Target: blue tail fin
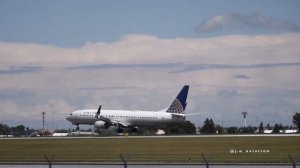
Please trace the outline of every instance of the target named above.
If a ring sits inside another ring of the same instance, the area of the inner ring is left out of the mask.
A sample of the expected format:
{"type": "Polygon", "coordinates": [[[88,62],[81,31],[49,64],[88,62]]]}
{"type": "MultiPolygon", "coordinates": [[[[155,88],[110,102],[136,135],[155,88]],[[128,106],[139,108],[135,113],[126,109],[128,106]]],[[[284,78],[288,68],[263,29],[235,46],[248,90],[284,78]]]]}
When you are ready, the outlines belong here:
{"type": "Polygon", "coordinates": [[[172,103],[169,108],[168,108],[166,112],[171,113],[176,113],[180,114],[184,113],[184,111],[186,107],[187,103],[186,102],[187,97],[189,88],[189,85],[185,85],[179,93],[176,98],[172,103]]]}

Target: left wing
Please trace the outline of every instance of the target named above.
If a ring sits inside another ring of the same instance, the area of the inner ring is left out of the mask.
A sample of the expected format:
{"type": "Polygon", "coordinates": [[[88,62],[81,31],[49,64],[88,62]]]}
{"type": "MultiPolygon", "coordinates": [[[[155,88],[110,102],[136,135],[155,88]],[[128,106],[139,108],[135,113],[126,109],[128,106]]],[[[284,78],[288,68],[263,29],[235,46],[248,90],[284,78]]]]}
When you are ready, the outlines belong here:
{"type": "Polygon", "coordinates": [[[115,120],[112,120],[103,116],[102,117],[100,113],[101,109],[101,105],[100,105],[97,112],[95,116],[96,119],[103,121],[110,124],[111,125],[117,126],[128,127],[128,125],[119,121],[115,120]]]}

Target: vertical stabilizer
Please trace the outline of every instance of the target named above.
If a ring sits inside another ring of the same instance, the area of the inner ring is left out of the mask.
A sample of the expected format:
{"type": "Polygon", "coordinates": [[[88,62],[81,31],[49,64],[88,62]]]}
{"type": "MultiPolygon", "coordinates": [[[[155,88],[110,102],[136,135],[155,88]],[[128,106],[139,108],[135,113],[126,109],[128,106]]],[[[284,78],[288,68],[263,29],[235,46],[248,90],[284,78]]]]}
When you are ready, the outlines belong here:
{"type": "Polygon", "coordinates": [[[175,113],[180,114],[184,113],[184,111],[186,107],[187,103],[186,102],[187,97],[189,88],[189,85],[185,85],[179,93],[175,99],[167,110],[166,112],[171,113],[175,113]]]}

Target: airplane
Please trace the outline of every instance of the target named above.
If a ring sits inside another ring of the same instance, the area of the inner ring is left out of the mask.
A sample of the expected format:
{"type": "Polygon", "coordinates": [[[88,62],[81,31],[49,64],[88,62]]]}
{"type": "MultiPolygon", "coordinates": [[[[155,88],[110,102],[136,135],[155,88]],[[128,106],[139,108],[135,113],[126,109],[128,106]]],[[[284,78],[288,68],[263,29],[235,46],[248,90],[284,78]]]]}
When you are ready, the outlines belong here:
{"type": "Polygon", "coordinates": [[[66,119],[74,125],[78,127],[75,129],[79,130],[79,124],[94,125],[96,129],[107,129],[111,126],[118,126],[117,133],[123,133],[123,128],[129,128],[132,132],[136,132],[138,127],[156,127],[168,124],[169,123],[178,123],[184,121],[187,115],[203,114],[202,113],[184,114],[187,105],[186,101],[189,89],[189,85],[185,85],[181,90],[177,96],[168,108],[158,111],[140,111],[118,110],[102,110],[100,105],[98,109],[89,109],[73,111],[69,115],[66,119]]]}

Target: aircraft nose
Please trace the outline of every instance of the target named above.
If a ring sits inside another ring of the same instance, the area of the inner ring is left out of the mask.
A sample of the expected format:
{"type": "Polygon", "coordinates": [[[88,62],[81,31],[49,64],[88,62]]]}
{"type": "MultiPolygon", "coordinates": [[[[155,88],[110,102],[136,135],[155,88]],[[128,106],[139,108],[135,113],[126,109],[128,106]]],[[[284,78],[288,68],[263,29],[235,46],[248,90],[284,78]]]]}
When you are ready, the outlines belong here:
{"type": "Polygon", "coordinates": [[[72,119],[72,115],[70,115],[66,117],[66,120],[71,121],[72,119]]]}
{"type": "Polygon", "coordinates": [[[70,121],[70,116],[68,116],[67,115],[66,120],[70,121]]]}

